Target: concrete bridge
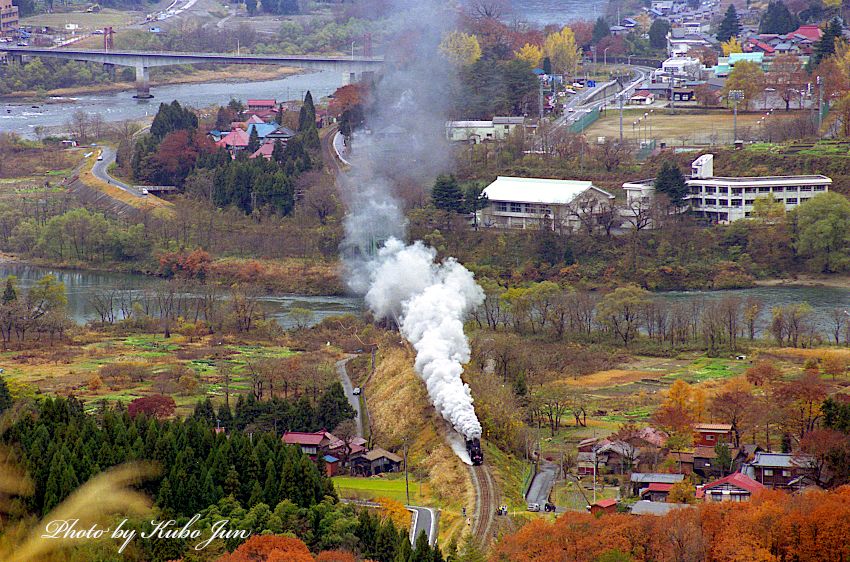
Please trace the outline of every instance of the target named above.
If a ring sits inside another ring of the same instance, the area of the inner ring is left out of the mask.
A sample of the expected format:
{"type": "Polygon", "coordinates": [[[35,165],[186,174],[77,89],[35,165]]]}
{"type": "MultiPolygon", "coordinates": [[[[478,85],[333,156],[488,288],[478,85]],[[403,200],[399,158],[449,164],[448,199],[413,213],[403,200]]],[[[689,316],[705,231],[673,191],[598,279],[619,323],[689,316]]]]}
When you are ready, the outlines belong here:
{"type": "Polygon", "coordinates": [[[149,80],[149,68],[161,66],[208,63],[229,64],[278,65],[317,70],[334,70],[342,72],[348,81],[354,81],[359,74],[377,71],[383,64],[383,57],[338,57],[295,55],[246,55],[213,53],[155,52],[73,49],[61,49],[33,47],[3,46],[2,50],[8,53],[9,57],[22,62],[26,56],[50,57],[99,63],[110,69],[116,66],[135,67],[137,98],[151,98],[149,80]]]}

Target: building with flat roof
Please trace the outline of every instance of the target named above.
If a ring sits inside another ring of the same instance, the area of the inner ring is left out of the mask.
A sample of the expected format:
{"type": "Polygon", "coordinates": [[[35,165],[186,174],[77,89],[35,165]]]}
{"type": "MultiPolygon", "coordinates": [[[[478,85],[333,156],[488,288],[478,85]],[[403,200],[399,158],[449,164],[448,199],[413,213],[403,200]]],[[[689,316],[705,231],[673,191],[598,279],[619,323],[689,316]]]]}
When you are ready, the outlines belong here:
{"type": "Polygon", "coordinates": [[[540,229],[545,228],[558,231],[573,231],[583,224],[596,224],[602,214],[613,208],[613,195],[593,185],[591,181],[508,177],[500,176],[483,191],[490,204],[479,213],[478,223],[486,227],[528,229],[540,229]]]}
{"type": "MultiPolygon", "coordinates": [[[[715,222],[729,222],[750,217],[756,200],[772,196],[778,201],[784,204],[786,211],[796,207],[814,196],[828,191],[832,182],[831,178],[821,175],[743,177],[721,177],[713,175],[713,154],[704,154],[693,162],[691,177],[686,180],[689,190],[687,201],[690,211],[699,217],[715,222]]],[[[627,195],[627,207],[632,207],[649,202],[654,194],[654,178],[624,183],[623,187],[627,195]]]]}
{"type": "Polygon", "coordinates": [[[0,0],[0,37],[4,37],[9,38],[17,36],[19,27],[19,12],[18,7],[13,4],[11,0],[0,0]]]}
{"type": "Polygon", "coordinates": [[[476,144],[487,141],[500,141],[505,139],[518,128],[524,127],[525,117],[497,117],[490,120],[473,120],[449,121],[445,123],[447,141],[456,142],[470,142],[476,144]]]}

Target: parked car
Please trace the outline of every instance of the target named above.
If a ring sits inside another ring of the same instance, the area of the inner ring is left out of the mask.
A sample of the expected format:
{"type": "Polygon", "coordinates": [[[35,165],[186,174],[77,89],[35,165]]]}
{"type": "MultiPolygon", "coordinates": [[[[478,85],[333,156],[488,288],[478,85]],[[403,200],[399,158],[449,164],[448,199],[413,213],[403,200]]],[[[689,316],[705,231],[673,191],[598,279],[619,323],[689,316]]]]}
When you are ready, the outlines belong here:
{"type": "Polygon", "coordinates": [[[529,503],[527,507],[527,510],[531,512],[539,512],[540,510],[540,504],[538,503],[529,503]]]}
{"type": "Polygon", "coordinates": [[[102,152],[98,155],[97,160],[98,161],[103,161],[103,154],[102,152]]]}
{"type": "Polygon", "coordinates": [[[361,394],[361,388],[359,387],[355,387],[352,392],[353,395],[358,396],[361,394]]]}

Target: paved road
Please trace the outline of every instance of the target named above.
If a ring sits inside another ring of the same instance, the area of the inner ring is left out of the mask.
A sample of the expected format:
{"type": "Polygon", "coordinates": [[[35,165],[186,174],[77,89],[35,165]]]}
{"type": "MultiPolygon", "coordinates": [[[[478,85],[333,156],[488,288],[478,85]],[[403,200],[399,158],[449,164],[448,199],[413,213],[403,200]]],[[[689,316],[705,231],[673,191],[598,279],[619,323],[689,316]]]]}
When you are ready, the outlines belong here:
{"type": "MultiPolygon", "coordinates": [[[[587,99],[595,92],[610,85],[613,82],[605,82],[592,89],[586,88],[569,99],[565,104],[566,108],[574,108],[574,112],[565,111],[563,115],[556,119],[555,126],[558,127],[571,124],[584,114],[603,105],[616,104],[617,95],[613,94],[588,102],[587,99]]],[[[632,90],[635,89],[647,79],[649,74],[655,69],[649,67],[645,67],[632,65],[631,68],[635,73],[634,78],[628,82],[622,91],[632,90]]]]}
{"type": "Polygon", "coordinates": [[[533,480],[526,496],[527,503],[538,503],[543,508],[549,497],[557,475],[558,467],[553,463],[543,460],[540,470],[533,480]]]}
{"type": "Polygon", "coordinates": [[[434,545],[437,539],[437,527],[438,514],[433,508],[408,505],[405,507],[414,513],[411,532],[411,543],[415,544],[416,539],[420,533],[424,532],[428,538],[429,544],[434,545]]]}
{"type": "Polygon", "coordinates": [[[341,360],[336,363],[336,369],[347,398],[350,404],[356,413],[356,418],[357,436],[363,438],[364,434],[363,419],[361,415],[361,404],[358,396],[354,395],[352,382],[347,372],[346,366],[349,361],[356,356],[351,355],[341,360]]]}
{"type": "Polygon", "coordinates": [[[107,146],[104,146],[97,149],[102,151],[103,160],[96,161],[93,167],[92,172],[98,179],[116,186],[138,197],[144,197],[143,193],[134,187],[120,181],[109,175],[108,170],[109,166],[115,161],[116,157],[115,150],[107,146]]]}

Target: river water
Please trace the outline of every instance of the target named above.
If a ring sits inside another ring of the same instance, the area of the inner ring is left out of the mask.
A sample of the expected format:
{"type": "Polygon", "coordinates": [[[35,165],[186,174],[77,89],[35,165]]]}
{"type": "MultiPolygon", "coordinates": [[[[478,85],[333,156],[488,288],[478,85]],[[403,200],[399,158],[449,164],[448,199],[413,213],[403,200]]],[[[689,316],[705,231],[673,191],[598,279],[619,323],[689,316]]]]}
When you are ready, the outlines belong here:
{"type": "Polygon", "coordinates": [[[249,98],[286,100],[302,98],[308,89],[316,100],[332,93],[343,84],[343,74],[335,72],[322,71],[296,74],[277,80],[254,82],[227,82],[177,85],[153,87],[152,92],[155,98],[150,100],[138,100],[133,98],[134,90],[129,91],[84,95],[65,98],[54,98],[52,103],[40,103],[36,109],[30,104],[9,101],[0,103],[0,132],[14,132],[22,136],[35,138],[34,127],[39,126],[51,128],[64,126],[75,111],[83,111],[90,114],[100,114],[107,123],[152,116],[157,112],[160,102],[168,103],[176,99],[183,105],[199,108],[215,105],[225,105],[233,98],[244,101],[249,98]]]}
{"type": "MultiPolygon", "coordinates": [[[[18,279],[18,285],[23,288],[29,288],[39,279],[48,274],[52,274],[65,285],[68,302],[67,308],[70,317],[76,322],[82,323],[100,318],[90,300],[95,290],[113,288],[142,290],[153,287],[162,281],[158,279],[138,274],[126,274],[54,269],[19,263],[0,263],[0,277],[15,275],[18,279]]],[[[268,317],[275,319],[283,328],[289,328],[294,325],[288,311],[296,307],[312,311],[314,321],[318,322],[327,317],[350,313],[359,314],[362,308],[362,300],[354,297],[340,296],[316,296],[285,294],[273,294],[260,297],[261,304],[268,317]]]]}
{"type": "MultiPolygon", "coordinates": [[[[69,314],[78,324],[98,318],[96,311],[89,300],[96,289],[120,288],[145,289],[162,282],[158,279],[138,274],[126,274],[54,269],[13,262],[0,263],[0,276],[17,275],[20,287],[28,288],[44,275],[52,274],[65,284],[69,314]]],[[[721,291],[668,292],[655,294],[655,298],[670,302],[679,302],[697,299],[713,300],[728,296],[755,297],[763,302],[764,306],[760,321],[760,333],[768,326],[771,307],[806,302],[811,305],[821,330],[826,330],[830,312],[836,307],[845,307],[850,311],[850,289],[823,287],[780,286],[721,291]]],[[[273,294],[261,297],[262,305],[267,314],[287,329],[293,325],[288,313],[294,307],[312,310],[316,322],[331,316],[351,313],[358,314],[363,310],[362,298],[347,296],[313,296],[286,294],[273,294]]]]}

